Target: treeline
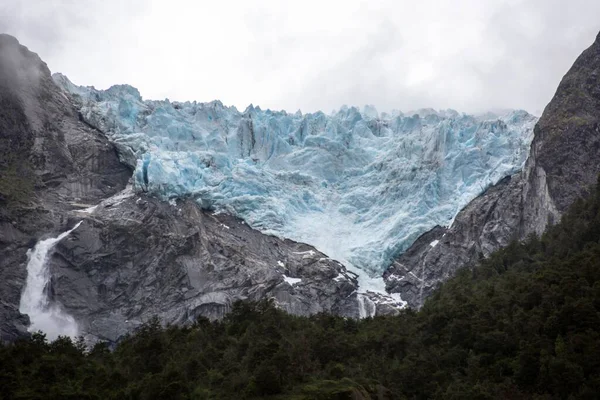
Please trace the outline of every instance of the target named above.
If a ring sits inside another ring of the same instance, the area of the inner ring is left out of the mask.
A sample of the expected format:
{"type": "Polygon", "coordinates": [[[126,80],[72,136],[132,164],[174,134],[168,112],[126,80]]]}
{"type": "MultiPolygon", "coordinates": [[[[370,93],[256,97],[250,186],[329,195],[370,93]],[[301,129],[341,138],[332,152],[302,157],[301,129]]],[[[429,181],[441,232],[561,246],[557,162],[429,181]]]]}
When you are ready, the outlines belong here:
{"type": "Polygon", "coordinates": [[[269,302],[235,304],[231,313],[221,322],[200,319],[192,326],[163,328],[156,319],[120,342],[112,352],[105,344],[98,344],[87,352],[82,342],[63,338],[48,344],[42,334],[0,348],[0,399],[7,399],[363,399],[597,399],[600,392],[600,189],[594,189],[588,199],[577,201],[561,221],[540,238],[532,237],[524,244],[514,243],[472,270],[464,270],[435,293],[418,313],[408,309],[396,317],[379,317],[357,321],[329,315],[295,317],[280,311],[269,302]]]}

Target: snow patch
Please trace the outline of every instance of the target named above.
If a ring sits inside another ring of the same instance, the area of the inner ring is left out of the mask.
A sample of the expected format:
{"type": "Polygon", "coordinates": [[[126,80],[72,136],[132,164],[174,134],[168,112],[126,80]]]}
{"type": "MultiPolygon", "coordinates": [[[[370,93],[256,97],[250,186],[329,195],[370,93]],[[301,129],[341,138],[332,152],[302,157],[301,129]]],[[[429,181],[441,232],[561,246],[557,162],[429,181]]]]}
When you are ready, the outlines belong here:
{"type": "Polygon", "coordinates": [[[405,278],[403,277],[405,276],[400,276],[393,274],[390,275],[386,278],[391,281],[400,281],[405,278]]]}
{"type": "Polygon", "coordinates": [[[293,286],[296,284],[300,283],[303,280],[300,278],[294,278],[283,275],[283,277],[284,281],[288,283],[289,285],[293,286]]]}
{"type": "Polygon", "coordinates": [[[98,205],[96,205],[80,210],[76,210],[76,212],[84,214],[91,214],[97,209],[98,205]]]}
{"type": "Polygon", "coordinates": [[[293,254],[302,255],[314,256],[315,254],[316,253],[312,250],[307,250],[309,251],[299,252],[293,252],[293,254]]]}
{"type": "Polygon", "coordinates": [[[334,281],[338,282],[343,280],[347,280],[347,277],[341,273],[339,273],[334,279],[334,281]]]}

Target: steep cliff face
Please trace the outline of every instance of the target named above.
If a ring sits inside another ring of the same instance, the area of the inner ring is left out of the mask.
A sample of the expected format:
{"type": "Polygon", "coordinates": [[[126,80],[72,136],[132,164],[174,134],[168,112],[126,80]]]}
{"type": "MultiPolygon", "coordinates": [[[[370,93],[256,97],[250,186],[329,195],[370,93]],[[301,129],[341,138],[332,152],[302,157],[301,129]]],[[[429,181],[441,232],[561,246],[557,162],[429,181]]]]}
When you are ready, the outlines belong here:
{"type": "Polygon", "coordinates": [[[512,239],[517,237],[522,216],[522,206],[521,201],[523,182],[521,174],[506,178],[475,199],[458,214],[450,228],[437,227],[421,236],[405,253],[398,257],[384,274],[387,290],[392,293],[399,293],[410,307],[419,308],[425,299],[443,282],[455,274],[457,269],[474,264],[478,260],[489,255],[494,251],[507,245],[512,239]]]}
{"type": "MultiPolygon", "coordinates": [[[[100,130],[85,122],[68,94],[56,86],[47,67],[37,56],[8,35],[0,36],[0,340],[10,341],[26,333],[30,320],[18,311],[27,276],[28,252],[39,241],[73,229],[47,252],[42,260],[51,278],[36,295],[50,310],[58,303],[62,311],[75,318],[79,333],[93,339],[115,340],[155,314],[166,322],[181,323],[192,321],[199,315],[215,318],[222,316],[234,300],[273,297],[279,306],[294,314],[308,314],[323,311],[355,317],[362,313],[357,291],[357,278],[340,264],[307,245],[262,234],[235,218],[225,215],[213,215],[191,200],[168,203],[151,197],[136,195],[126,186],[132,175],[131,169],[120,162],[117,150],[100,130]]],[[[372,301],[370,313],[394,312],[394,307],[384,301],[375,310],[372,301]]],[[[44,309],[37,312],[43,317],[44,309]]]]}
{"type": "Polygon", "coordinates": [[[324,311],[358,318],[357,278],[337,262],[307,245],[262,234],[235,217],[224,214],[214,214],[201,209],[195,201],[188,200],[169,203],[125,191],[117,196],[107,199],[90,212],[74,212],[74,220],[83,219],[82,224],[57,246],[49,262],[53,275],[52,285],[54,297],[79,324],[79,333],[94,338],[113,340],[157,314],[165,323],[192,323],[197,317],[220,318],[227,312],[233,301],[273,298],[278,306],[293,314],[306,315],[324,311]]]}
{"type": "Polygon", "coordinates": [[[505,179],[485,192],[474,200],[458,214],[450,228],[437,228],[423,235],[404,254],[397,258],[384,275],[387,290],[398,294],[413,307],[420,307],[426,296],[460,268],[473,265],[477,260],[506,245],[513,239],[522,239],[532,233],[542,234],[548,224],[557,222],[574,200],[586,194],[589,187],[596,182],[600,167],[600,33],[592,46],[583,52],[561,82],[554,97],[545,110],[534,130],[534,137],[529,156],[523,171],[505,179]]]}
{"type": "MultiPolygon", "coordinates": [[[[125,188],[133,171],[118,160],[130,160],[134,153],[124,153],[124,141],[117,149],[98,128],[105,126],[79,113],[81,98],[75,99],[55,84],[45,63],[10,36],[0,35],[0,340],[11,340],[26,332],[29,319],[18,310],[26,275],[27,252],[37,241],[77,227],[54,247],[48,256],[51,279],[43,290],[50,302],[59,304],[77,321],[78,332],[91,338],[113,340],[156,314],[166,322],[186,323],[200,315],[212,318],[222,317],[233,300],[274,298],[279,306],[292,313],[304,315],[324,311],[354,317],[395,312],[398,300],[379,293],[358,294],[358,277],[311,246],[263,234],[231,216],[213,213],[201,208],[198,202],[183,195],[169,203],[125,188]]],[[[600,170],[600,38],[580,57],[563,80],[536,128],[530,155],[523,171],[504,179],[467,205],[456,217],[449,228],[437,227],[421,236],[384,274],[389,293],[399,293],[410,306],[419,307],[428,295],[459,268],[470,265],[494,251],[533,232],[542,232],[548,224],[557,221],[568,206],[592,184],[600,170]]],[[[253,122],[243,134],[252,143],[256,127],[253,122]]],[[[117,94],[135,95],[129,87],[115,87],[117,94]]],[[[119,113],[131,114],[126,102],[119,102],[119,113]]],[[[210,170],[216,159],[207,159],[200,163],[210,170]]],[[[292,172],[288,178],[295,186],[300,176],[292,172]]],[[[175,111],[181,104],[168,104],[175,111]]],[[[492,135],[497,126],[489,126],[492,135]]],[[[378,134],[368,140],[379,140],[378,134]]]]}
{"type": "Polygon", "coordinates": [[[600,166],[600,33],[594,44],[582,53],[561,82],[554,97],[545,110],[535,129],[535,134],[530,153],[524,172],[525,183],[523,194],[523,221],[521,229],[521,236],[533,231],[541,233],[549,222],[555,222],[578,197],[587,194],[590,184],[595,183],[600,166]]]}
{"type": "Polygon", "coordinates": [[[0,338],[6,340],[13,339],[22,333],[29,320],[17,311],[26,273],[27,250],[41,237],[63,230],[67,222],[67,211],[74,208],[80,203],[94,203],[123,189],[131,174],[131,170],[119,162],[115,149],[101,133],[80,121],[78,114],[70,100],[54,83],[47,67],[36,54],[31,52],[14,38],[7,35],[0,35],[0,338]]]}

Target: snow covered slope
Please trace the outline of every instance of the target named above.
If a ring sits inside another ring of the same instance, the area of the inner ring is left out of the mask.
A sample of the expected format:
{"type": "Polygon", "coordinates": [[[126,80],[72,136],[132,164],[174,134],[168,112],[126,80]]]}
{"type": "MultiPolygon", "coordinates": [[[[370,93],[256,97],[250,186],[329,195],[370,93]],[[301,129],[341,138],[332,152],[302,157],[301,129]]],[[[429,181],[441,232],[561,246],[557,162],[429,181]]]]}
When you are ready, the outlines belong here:
{"type": "Polygon", "coordinates": [[[192,196],[205,207],[234,214],[261,231],[307,243],[349,266],[378,275],[421,234],[436,225],[448,225],[459,210],[486,188],[505,176],[521,169],[529,150],[536,118],[523,111],[514,111],[502,116],[471,116],[452,111],[421,110],[406,115],[399,112],[380,114],[371,106],[361,110],[345,107],[329,116],[321,112],[307,114],[265,110],[250,105],[243,113],[216,100],[210,103],[155,101],[144,101],[136,89],[126,85],[114,86],[105,91],[73,85],[65,76],[56,74],[54,80],[79,99],[82,117],[91,124],[103,130],[119,148],[121,158],[135,168],[135,190],[151,192],[167,199],[192,196]]]}

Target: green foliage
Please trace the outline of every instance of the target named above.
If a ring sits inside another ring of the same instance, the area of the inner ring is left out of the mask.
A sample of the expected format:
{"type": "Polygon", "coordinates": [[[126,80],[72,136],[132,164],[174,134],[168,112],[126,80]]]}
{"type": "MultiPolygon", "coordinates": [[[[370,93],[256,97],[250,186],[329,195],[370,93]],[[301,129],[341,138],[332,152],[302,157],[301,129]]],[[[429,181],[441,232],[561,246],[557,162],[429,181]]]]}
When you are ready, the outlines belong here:
{"type": "Polygon", "coordinates": [[[163,327],[156,318],[124,339],[111,351],[102,343],[88,350],[79,342],[63,337],[49,344],[42,334],[0,348],[0,399],[248,399],[261,398],[284,399],[472,399],[594,399],[600,391],[600,189],[594,189],[589,199],[577,201],[561,221],[540,238],[533,236],[523,244],[513,243],[472,270],[463,270],[435,293],[419,312],[407,310],[394,317],[379,317],[358,321],[325,314],[303,317],[289,315],[277,309],[270,301],[234,304],[231,313],[222,321],[211,322],[201,317],[192,327],[163,327]]]}

